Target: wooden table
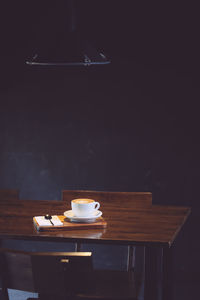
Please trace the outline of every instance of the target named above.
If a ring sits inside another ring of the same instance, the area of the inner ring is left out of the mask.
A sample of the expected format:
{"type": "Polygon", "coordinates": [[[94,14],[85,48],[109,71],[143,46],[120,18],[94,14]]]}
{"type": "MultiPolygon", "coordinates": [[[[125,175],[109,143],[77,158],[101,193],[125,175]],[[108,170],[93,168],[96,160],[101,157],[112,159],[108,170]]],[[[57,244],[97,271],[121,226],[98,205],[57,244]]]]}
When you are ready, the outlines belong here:
{"type": "Polygon", "coordinates": [[[171,300],[171,259],[172,245],[188,216],[190,212],[190,208],[186,207],[164,206],[152,205],[152,197],[151,193],[128,193],[106,192],[76,191],[68,191],[63,193],[63,201],[47,201],[24,200],[0,201],[0,239],[12,239],[45,241],[85,243],[110,244],[134,246],[145,246],[145,271],[144,300],[159,299],[159,294],[163,300],[171,300]],[[33,225],[32,216],[51,214],[61,214],[70,208],[70,200],[79,197],[83,197],[92,198],[100,202],[103,215],[108,224],[107,229],[77,230],[63,231],[59,230],[51,232],[38,232],[33,225]]]}

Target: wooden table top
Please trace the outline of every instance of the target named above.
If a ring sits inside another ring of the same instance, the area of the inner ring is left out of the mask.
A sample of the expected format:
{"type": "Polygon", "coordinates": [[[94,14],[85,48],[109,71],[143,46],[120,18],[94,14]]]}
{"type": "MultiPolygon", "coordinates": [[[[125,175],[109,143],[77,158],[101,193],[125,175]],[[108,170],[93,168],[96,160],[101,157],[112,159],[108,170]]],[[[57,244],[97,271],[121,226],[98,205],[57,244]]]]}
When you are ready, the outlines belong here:
{"type": "MultiPolygon", "coordinates": [[[[101,192],[95,195],[97,196],[92,198],[101,202],[101,209],[104,218],[108,224],[106,229],[93,229],[62,231],[57,230],[52,232],[38,232],[33,225],[33,216],[46,215],[44,214],[58,215],[63,214],[66,210],[70,209],[70,200],[80,195],[71,191],[67,197],[63,196],[63,201],[14,200],[8,201],[0,200],[0,238],[26,239],[31,240],[80,242],[95,243],[100,243],[104,244],[109,243],[125,245],[150,245],[154,244],[158,246],[165,246],[170,247],[186,220],[190,213],[190,208],[186,207],[166,206],[151,205],[151,193],[120,193],[120,198],[117,193],[107,193],[106,196],[101,192]]],[[[91,197],[89,191],[83,196],[91,197]]]]}

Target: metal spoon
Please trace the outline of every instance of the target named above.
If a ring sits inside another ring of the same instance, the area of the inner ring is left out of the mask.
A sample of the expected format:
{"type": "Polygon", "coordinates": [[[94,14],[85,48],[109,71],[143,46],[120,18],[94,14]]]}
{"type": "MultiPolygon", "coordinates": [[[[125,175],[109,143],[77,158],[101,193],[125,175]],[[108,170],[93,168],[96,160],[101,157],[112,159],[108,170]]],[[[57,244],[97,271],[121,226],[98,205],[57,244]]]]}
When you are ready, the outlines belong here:
{"type": "Polygon", "coordinates": [[[52,225],[54,226],[53,222],[51,221],[52,217],[51,215],[47,214],[45,215],[45,219],[49,220],[52,225]]]}

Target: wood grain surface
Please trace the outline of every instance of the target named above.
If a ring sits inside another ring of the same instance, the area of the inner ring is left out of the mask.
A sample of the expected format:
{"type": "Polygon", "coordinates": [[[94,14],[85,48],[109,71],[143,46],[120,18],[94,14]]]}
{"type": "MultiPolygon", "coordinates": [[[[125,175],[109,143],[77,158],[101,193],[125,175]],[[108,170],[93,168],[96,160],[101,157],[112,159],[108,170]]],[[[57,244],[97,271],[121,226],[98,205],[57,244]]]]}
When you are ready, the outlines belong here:
{"type": "Polygon", "coordinates": [[[41,201],[35,200],[22,200],[18,201],[14,200],[0,202],[0,238],[8,238],[21,239],[38,240],[67,241],[104,243],[109,243],[125,245],[157,245],[170,247],[186,220],[190,212],[190,208],[186,207],[166,206],[150,205],[151,197],[151,193],[116,193],[112,194],[105,192],[84,192],[79,191],[67,196],[63,195],[63,201],[51,201],[45,200],[41,201]],[[92,198],[102,203],[100,209],[103,213],[103,217],[107,223],[107,228],[103,229],[72,230],[65,232],[60,230],[51,232],[38,232],[33,225],[33,216],[49,214],[54,215],[60,215],[70,208],[70,203],[72,199],[85,196],[92,198]]]}

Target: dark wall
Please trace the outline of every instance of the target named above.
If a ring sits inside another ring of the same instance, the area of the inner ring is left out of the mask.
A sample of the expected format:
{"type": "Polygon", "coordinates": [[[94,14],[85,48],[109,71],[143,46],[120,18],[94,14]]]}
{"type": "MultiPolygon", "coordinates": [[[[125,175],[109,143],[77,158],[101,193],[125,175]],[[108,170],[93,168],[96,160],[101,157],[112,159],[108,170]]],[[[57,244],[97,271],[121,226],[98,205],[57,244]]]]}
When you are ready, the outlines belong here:
{"type": "Polygon", "coordinates": [[[79,33],[88,38],[98,47],[102,48],[110,55],[112,62],[109,66],[71,69],[47,68],[32,68],[25,65],[25,61],[33,52],[35,48],[45,44],[46,38],[53,42],[58,33],[64,36],[67,25],[67,7],[65,1],[50,3],[46,1],[31,4],[30,1],[11,1],[2,7],[1,46],[1,84],[0,99],[1,103],[0,116],[0,188],[20,188],[21,198],[44,199],[61,199],[61,189],[88,189],[122,191],[152,191],[154,203],[182,205],[192,206],[193,214],[184,233],[179,237],[177,249],[179,253],[178,268],[193,271],[198,271],[200,245],[195,241],[192,232],[199,224],[199,201],[198,197],[199,173],[199,75],[198,71],[199,63],[197,38],[199,29],[197,10],[192,4],[186,6],[178,3],[163,5],[156,3],[125,1],[78,1],[79,33]]]}

